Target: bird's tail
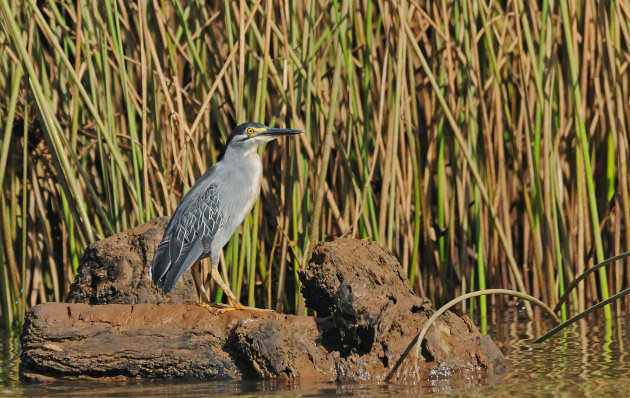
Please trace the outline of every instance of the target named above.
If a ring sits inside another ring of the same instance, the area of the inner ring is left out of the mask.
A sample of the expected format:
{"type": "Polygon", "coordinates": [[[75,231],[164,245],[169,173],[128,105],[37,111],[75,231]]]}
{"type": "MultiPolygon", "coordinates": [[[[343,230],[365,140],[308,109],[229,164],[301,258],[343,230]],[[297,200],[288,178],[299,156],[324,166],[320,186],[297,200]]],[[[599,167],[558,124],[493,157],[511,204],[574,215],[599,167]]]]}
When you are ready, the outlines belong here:
{"type": "Polygon", "coordinates": [[[173,286],[165,286],[164,282],[165,282],[167,274],[172,265],[171,259],[169,253],[170,235],[165,235],[155,251],[150,267],[150,277],[157,287],[164,289],[164,293],[168,293],[173,286]]]}

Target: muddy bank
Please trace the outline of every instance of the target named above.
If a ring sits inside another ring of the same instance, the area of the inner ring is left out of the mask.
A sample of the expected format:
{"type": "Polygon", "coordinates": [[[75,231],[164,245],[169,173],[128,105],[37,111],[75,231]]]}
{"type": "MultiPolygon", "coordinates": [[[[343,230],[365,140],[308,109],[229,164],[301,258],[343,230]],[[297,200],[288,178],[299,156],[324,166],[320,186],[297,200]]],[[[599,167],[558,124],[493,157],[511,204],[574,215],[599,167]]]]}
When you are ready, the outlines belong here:
{"type": "MultiPolygon", "coordinates": [[[[357,240],[341,239],[317,245],[311,261],[300,275],[307,305],[317,312],[318,317],[306,317],[254,311],[232,311],[217,316],[195,305],[177,304],[143,304],[139,302],[155,297],[166,303],[169,297],[160,297],[148,280],[149,246],[159,240],[164,223],[157,221],[145,228],[127,231],[127,237],[117,235],[95,244],[107,249],[88,251],[86,255],[92,265],[88,272],[82,268],[83,286],[81,294],[71,293],[68,297],[72,303],[49,303],[36,306],[27,315],[21,338],[20,378],[26,381],[41,381],[86,379],[109,380],[169,378],[222,379],[256,378],[261,379],[298,377],[326,381],[392,381],[402,383],[415,383],[412,348],[415,336],[433,312],[431,303],[413,293],[395,257],[375,244],[357,240]],[[89,305],[102,302],[123,304],[89,305]],[[99,264],[109,264],[104,272],[99,264]],[[117,279],[116,272],[124,276],[117,279]]],[[[469,319],[447,312],[431,328],[423,344],[420,372],[421,379],[449,377],[481,377],[503,370],[503,357],[490,338],[482,336],[469,319]]],[[[194,294],[194,285],[185,282],[178,285],[183,294],[194,294]]]]}

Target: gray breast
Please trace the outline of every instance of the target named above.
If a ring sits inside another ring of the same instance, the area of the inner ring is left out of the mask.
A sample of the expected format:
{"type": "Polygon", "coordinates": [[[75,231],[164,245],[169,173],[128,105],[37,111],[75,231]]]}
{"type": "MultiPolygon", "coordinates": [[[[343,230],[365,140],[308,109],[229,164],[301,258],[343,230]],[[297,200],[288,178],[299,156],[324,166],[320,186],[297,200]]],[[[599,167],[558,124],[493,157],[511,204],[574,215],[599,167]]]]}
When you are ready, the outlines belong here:
{"type": "Polygon", "coordinates": [[[257,156],[253,157],[246,157],[240,160],[239,167],[220,167],[217,171],[217,187],[219,204],[222,210],[222,218],[220,226],[217,231],[211,244],[210,251],[211,259],[214,264],[217,263],[222,249],[250,211],[259,195],[261,170],[260,159],[257,156]]]}

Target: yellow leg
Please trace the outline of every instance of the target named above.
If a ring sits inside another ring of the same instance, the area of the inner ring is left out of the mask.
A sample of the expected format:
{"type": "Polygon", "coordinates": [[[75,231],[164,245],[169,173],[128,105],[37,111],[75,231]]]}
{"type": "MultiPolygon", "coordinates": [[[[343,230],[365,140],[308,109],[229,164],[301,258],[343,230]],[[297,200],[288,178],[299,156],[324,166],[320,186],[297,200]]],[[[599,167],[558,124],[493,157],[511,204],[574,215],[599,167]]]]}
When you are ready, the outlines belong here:
{"type": "Polygon", "coordinates": [[[214,281],[221,287],[227,296],[229,301],[234,307],[236,309],[243,309],[244,307],[239,301],[233,293],[230,288],[223,280],[216,266],[212,265],[211,270],[211,276],[214,281]]]}
{"type": "Polygon", "coordinates": [[[264,309],[260,309],[252,307],[247,307],[242,305],[233,293],[230,288],[223,280],[216,266],[212,265],[211,270],[211,276],[214,281],[221,287],[226,294],[230,303],[231,303],[233,307],[224,308],[219,310],[219,314],[233,310],[252,310],[268,312],[273,312],[272,310],[264,309]]]}

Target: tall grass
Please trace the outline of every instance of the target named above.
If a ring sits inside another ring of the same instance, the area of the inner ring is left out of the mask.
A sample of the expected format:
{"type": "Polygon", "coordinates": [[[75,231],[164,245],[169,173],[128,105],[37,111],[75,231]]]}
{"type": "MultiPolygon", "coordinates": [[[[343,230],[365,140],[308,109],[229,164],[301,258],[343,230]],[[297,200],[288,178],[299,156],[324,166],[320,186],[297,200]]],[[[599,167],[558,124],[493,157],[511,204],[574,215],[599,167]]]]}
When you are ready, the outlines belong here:
{"type": "MultiPolygon", "coordinates": [[[[343,236],[375,240],[398,256],[416,291],[440,303],[477,288],[511,288],[537,297],[554,307],[570,282],[602,259],[630,249],[630,200],[627,167],[628,161],[630,4],[626,1],[540,2],[331,0],[327,1],[228,1],[190,2],[159,0],[132,2],[0,0],[2,27],[0,34],[0,263],[0,301],[4,328],[9,329],[36,303],[62,299],[74,277],[82,250],[90,243],[156,217],[171,215],[182,195],[218,157],[231,127],[246,120],[305,129],[304,136],[267,145],[263,150],[264,176],[261,199],[224,250],[221,271],[244,303],[295,313],[305,313],[296,271],[303,267],[317,241],[343,236]]],[[[630,260],[599,270],[578,286],[561,310],[564,318],[630,286],[630,260]]],[[[216,300],[224,297],[206,281],[216,300]]]]}

